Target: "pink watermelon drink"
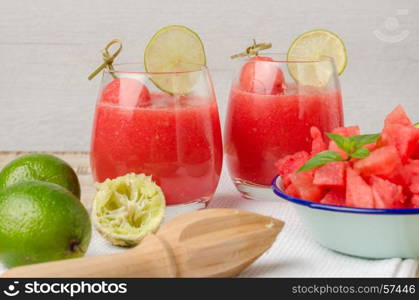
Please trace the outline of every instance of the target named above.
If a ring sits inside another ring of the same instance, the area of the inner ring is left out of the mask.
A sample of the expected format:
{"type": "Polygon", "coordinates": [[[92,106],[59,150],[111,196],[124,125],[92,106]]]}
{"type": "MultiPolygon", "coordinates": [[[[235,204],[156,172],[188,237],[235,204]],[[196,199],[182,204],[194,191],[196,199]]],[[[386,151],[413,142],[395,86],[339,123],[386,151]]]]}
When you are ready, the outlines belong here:
{"type": "Polygon", "coordinates": [[[278,62],[266,57],[255,57],[244,65],[237,80],[233,84],[231,92],[225,132],[226,143],[225,148],[230,175],[235,182],[245,183],[256,185],[269,186],[276,173],[275,162],[282,157],[300,151],[310,151],[313,138],[309,130],[313,125],[320,129],[320,135],[342,125],[343,119],[341,95],[337,83],[323,87],[311,87],[298,84],[285,71],[289,62],[278,62]]]}
{"type": "Polygon", "coordinates": [[[196,95],[176,96],[161,92],[149,92],[146,86],[134,79],[126,78],[121,78],[113,81],[105,88],[97,104],[91,149],[91,163],[95,180],[101,182],[109,178],[114,178],[131,172],[152,175],[153,179],[160,185],[165,195],[167,204],[183,204],[197,202],[204,202],[211,198],[216,188],[220,175],[222,163],[222,145],[219,118],[216,102],[214,96],[200,96],[196,95]]]}

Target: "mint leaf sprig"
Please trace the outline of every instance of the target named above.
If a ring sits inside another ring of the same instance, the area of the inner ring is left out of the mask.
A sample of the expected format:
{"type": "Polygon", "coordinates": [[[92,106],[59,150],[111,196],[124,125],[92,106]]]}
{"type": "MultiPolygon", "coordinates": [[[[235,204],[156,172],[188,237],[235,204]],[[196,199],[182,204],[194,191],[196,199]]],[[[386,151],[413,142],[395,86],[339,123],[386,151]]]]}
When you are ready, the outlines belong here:
{"type": "Polygon", "coordinates": [[[307,171],[326,164],[330,162],[339,161],[348,161],[352,158],[365,158],[369,156],[370,152],[367,148],[363,146],[376,142],[380,138],[381,134],[374,134],[358,135],[347,137],[332,133],[328,133],[327,136],[336,143],[338,147],[346,153],[348,159],[344,159],[338,152],[332,150],[328,150],[321,152],[314,156],[305,163],[297,172],[307,171]]]}

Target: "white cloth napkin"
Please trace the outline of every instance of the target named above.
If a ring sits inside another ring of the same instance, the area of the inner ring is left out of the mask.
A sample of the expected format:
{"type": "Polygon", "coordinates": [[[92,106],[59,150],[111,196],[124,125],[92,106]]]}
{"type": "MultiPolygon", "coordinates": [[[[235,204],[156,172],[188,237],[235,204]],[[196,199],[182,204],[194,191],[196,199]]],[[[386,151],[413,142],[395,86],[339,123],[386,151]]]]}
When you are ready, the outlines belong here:
{"type": "MultiPolygon", "coordinates": [[[[305,230],[290,204],[280,200],[272,201],[244,200],[240,195],[224,171],[217,192],[209,206],[213,208],[218,207],[235,208],[247,210],[281,219],[287,223],[270,250],[261,257],[240,275],[244,277],[415,277],[418,265],[417,261],[410,259],[403,260],[398,258],[383,260],[369,260],[351,257],[331,251],[317,244],[305,230]]],[[[86,256],[92,256],[120,252],[125,249],[112,246],[94,230],[90,246],[86,256]]],[[[6,269],[0,264],[0,273],[6,269]]]]}
{"type": "Polygon", "coordinates": [[[404,260],[397,258],[382,260],[372,260],[357,258],[341,254],[322,247],[314,241],[304,227],[291,204],[278,198],[272,201],[244,200],[240,195],[224,171],[215,199],[211,202],[210,207],[221,207],[242,209],[274,217],[285,221],[285,226],[272,247],[252,265],[241,274],[242,277],[415,277],[418,264],[417,260],[409,259],[404,260]]]}
{"type": "Polygon", "coordinates": [[[233,207],[275,217],[282,220],[286,223],[284,228],[278,237],[272,248],[240,275],[243,277],[415,277],[417,266],[417,262],[412,259],[403,260],[398,258],[383,260],[371,260],[356,258],[338,253],[325,248],[316,243],[305,230],[293,208],[290,204],[282,202],[281,203],[263,202],[257,203],[252,200],[230,199],[227,195],[220,200],[212,204],[211,207],[233,207]]]}

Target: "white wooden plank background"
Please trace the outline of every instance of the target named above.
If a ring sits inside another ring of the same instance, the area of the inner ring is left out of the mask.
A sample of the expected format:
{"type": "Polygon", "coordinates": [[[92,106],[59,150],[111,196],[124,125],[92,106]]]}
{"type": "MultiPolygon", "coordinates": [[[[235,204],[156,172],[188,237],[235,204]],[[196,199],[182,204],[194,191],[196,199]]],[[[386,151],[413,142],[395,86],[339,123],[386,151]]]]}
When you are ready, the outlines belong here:
{"type": "Polygon", "coordinates": [[[272,41],[276,50],[284,52],[297,34],[313,28],[329,28],[342,36],[347,45],[350,60],[348,68],[341,79],[347,123],[360,123],[365,130],[371,131],[380,129],[382,117],[397,104],[401,102],[415,119],[419,121],[419,10],[419,1],[367,0],[363,1],[331,0],[262,0],[258,1],[222,0],[202,1],[176,0],[0,0],[0,150],[88,150],[93,112],[99,81],[88,82],[86,78],[89,73],[99,63],[99,50],[109,39],[117,37],[124,41],[125,48],[120,61],[141,61],[144,47],[151,35],[160,27],[175,23],[185,24],[198,32],[205,43],[210,67],[216,88],[222,117],[225,113],[228,92],[234,63],[228,59],[229,55],[243,49],[253,36],[260,41],[272,41]],[[376,37],[376,29],[389,39],[395,39],[405,32],[408,36],[399,42],[390,43],[376,37]]]}

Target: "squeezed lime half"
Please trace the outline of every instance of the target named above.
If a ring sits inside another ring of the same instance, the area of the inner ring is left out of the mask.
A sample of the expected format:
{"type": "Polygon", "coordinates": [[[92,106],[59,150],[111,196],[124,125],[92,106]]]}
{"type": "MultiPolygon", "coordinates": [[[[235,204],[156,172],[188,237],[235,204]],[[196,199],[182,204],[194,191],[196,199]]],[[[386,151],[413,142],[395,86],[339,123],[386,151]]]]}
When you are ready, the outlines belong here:
{"type": "Polygon", "coordinates": [[[151,176],[147,176],[143,174],[137,174],[131,173],[111,180],[108,179],[102,183],[97,184],[97,192],[93,200],[92,218],[94,225],[100,234],[114,245],[121,246],[132,246],[136,245],[147,235],[156,231],[159,227],[163,219],[165,211],[165,197],[160,187],[152,180],[151,176]]]}

